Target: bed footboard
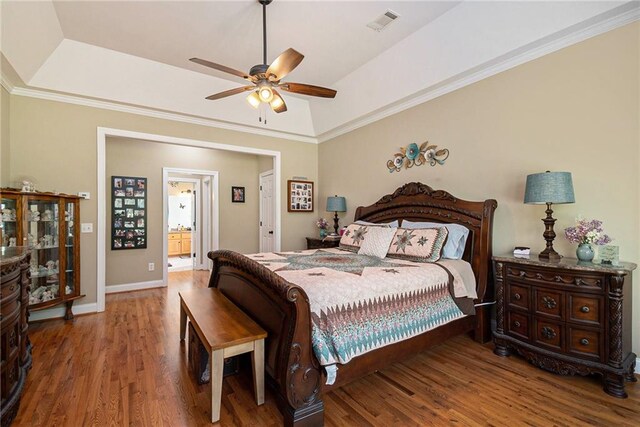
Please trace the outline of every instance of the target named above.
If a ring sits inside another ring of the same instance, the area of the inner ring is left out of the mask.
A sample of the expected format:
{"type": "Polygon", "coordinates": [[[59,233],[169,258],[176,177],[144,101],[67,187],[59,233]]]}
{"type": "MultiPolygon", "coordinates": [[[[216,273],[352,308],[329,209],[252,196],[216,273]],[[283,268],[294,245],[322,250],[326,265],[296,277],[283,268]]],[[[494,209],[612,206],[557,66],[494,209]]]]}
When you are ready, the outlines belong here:
{"type": "Polygon", "coordinates": [[[268,382],[276,392],[279,407],[283,414],[285,425],[323,425],[324,406],[320,397],[322,376],[320,367],[311,347],[311,323],[308,297],[302,288],[287,281],[258,263],[233,251],[221,250],[210,252],[208,256],[214,263],[208,287],[216,287],[269,333],[265,343],[265,367],[268,382]]]}

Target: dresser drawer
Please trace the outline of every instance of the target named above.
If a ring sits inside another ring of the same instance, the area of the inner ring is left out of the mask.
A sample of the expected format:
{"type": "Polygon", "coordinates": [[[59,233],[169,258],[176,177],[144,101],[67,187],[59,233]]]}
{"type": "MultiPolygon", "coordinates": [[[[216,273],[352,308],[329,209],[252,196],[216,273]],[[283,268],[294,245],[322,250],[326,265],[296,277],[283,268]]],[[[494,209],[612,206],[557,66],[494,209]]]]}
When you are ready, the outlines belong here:
{"type": "Polygon", "coordinates": [[[563,326],[557,323],[544,320],[539,318],[534,318],[533,341],[537,344],[544,346],[557,351],[563,351],[563,326]]]}
{"type": "Polygon", "coordinates": [[[560,291],[550,290],[543,288],[534,288],[534,300],[535,306],[534,310],[536,314],[540,314],[559,320],[564,320],[564,292],[560,291]]]}
{"type": "Polygon", "coordinates": [[[1,339],[0,341],[1,351],[0,360],[4,363],[8,360],[16,356],[19,348],[20,338],[20,325],[16,322],[9,326],[9,327],[2,331],[1,339]]]}
{"type": "Polygon", "coordinates": [[[568,349],[569,353],[576,356],[599,360],[601,359],[602,352],[601,337],[601,333],[596,330],[585,329],[569,326],[568,331],[569,338],[568,349]]]}
{"type": "Polygon", "coordinates": [[[528,341],[530,338],[529,321],[528,316],[520,313],[509,311],[507,314],[507,318],[506,331],[508,334],[528,341]]]}
{"type": "Polygon", "coordinates": [[[554,269],[548,268],[523,266],[519,265],[507,265],[506,270],[506,274],[507,278],[516,278],[522,280],[530,280],[542,284],[565,285],[578,287],[587,290],[602,290],[604,287],[604,275],[595,273],[578,271],[554,269]]]}
{"type": "Polygon", "coordinates": [[[169,233],[168,236],[168,240],[180,240],[181,238],[181,234],[179,233],[169,233]]]}
{"type": "Polygon", "coordinates": [[[508,285],[506,298],[509,306],[513,307],[517,307],[528,311],[530,306],[529,303],[530,298],[529,297],[530,288],[526,285],[514,284],[512,283],[508,285]]]}
{"type": "Polygon", "coordinates": [[[595,326],[599,326],[602,324],[603,304],[603,299],[604,298],[590,295],[570,294],[568,295],[569,305],[569,321],[587,324],[595,326]]]}
{"type": "Polygon", "coordinates": [[[19,298],[20,286],[19,282],[17,280],[13,280],[9,282],[4,284],[0,288],[0,304],[4,305],[14,300],[19,298]]]}
{"type": "Polygon", "coordinates": [[[1,382],[0,389],[0,393],[3,403],[12,395],[20,377],[20,372],[19,361],[17,357],[14,357],[8,360],[7,360],[0,370],[0,376],[2,376],[3,381],[1,382]]]}

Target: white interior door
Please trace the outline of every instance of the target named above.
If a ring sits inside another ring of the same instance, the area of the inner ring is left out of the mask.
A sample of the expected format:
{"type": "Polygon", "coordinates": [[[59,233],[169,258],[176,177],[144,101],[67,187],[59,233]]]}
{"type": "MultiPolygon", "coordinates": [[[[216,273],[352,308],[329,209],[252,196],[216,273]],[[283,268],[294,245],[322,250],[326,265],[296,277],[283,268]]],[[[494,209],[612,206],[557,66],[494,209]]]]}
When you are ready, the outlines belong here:
{"type": "Polygon", "coordinates": [[[274,237],[275,227],[275,213],[274,190],[274,174],[272,170],[260,174],[260,252],[272,252],[275,248],[275,241],[274,237]]]}

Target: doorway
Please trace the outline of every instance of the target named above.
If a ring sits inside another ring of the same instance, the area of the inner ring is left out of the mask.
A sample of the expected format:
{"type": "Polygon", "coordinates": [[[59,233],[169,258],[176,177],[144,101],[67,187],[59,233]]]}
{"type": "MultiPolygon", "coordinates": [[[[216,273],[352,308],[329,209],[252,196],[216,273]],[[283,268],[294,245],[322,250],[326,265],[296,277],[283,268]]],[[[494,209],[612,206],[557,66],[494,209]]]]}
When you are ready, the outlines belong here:
{"type": "Polygon", "coordinates": [[[274,174],[273,169],[259,174],[259,190],[260,194],[259,215],[260,216],[259,229],[260,236],[259,240],[260,252],[273,252],[275,249],[275,241],[274,237],[275,221],[274,196],[274,174]]]}
{"type": "Polygon", "coordinates": [[[167,233],[168,244],[167,249],[168,257],[167,261],[168,271],[180,271],[191,270],[195,268],[196,253],[200,246],[199,242],[200,204],[199,195],[201,191],[201,179],[170,174],[168,184],[168,205],[167,220],[168,224],[167,233]]]}
{"type": "Polygon", "coordinates": [[[218,201],[218,172],[202,170],[164,167],[163,172],[163,224],[166,231],[163,238],[164,248],[164,278],[169,271],[194,270],[210,270],[210,261],[207,257],[209,251],[218,249],[219,236],[218,223],[219,214],[218,201]],[[178,214],[172,215],[173,211],[178,214]]]}

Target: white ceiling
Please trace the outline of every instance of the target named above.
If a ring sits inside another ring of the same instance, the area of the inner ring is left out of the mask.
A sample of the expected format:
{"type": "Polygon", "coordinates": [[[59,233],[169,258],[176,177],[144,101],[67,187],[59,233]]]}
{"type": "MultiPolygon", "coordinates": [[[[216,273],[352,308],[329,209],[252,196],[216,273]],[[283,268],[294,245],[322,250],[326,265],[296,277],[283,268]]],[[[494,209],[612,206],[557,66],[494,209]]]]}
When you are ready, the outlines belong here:
{"type": "MultiPolygon", "coordinates": [[[[254,65],[262,63],[262,6],[255,0],[238,1],[110,2],[73,2],[54,0],[54,6],[65,38],[228,79],[237,82],[243,80],[188,62],[190,57],[201,57],[246,72],[254,65]]],[[[352,1],[317,1],[297,2],[277,0],[267,7],[267,30],[268,52],[267,60],[270,64],[281,52],[291,47],[305,55],[304,61],[290,76],[289,80],[325,86],[329,86],[458,4],[460,2],[352,1]],[[388,8],[402,15],[400,20],[379,33],[367,28],[366,24],[384,13],[388,8]]]]}
{"type": "Polygon", "coordinates": [[[217,101],[203,100],[210,94],[242,85],[242,80],[189,62],[188,58],[196,56],[244,71],[262,62],[261,7],[255,0],[221,1],[112,1],[108,2],[43,0],[38,2],[2,1],[0,7],[2,30],[0,42],[3,58],[2,82],[15,93],[82,103],[86,98],[94,105],[172,118],[307,141],[324,140],[400,110],[638,18],[640,9],[637,2],[609,1],[538,2],[426,1],[296,1],[276,0],[267,7],[268,62],[290,46],[303,53],[306,59],[285,80],[331,87],[338,90],[337,98],[330,100],[284,94],[289,110],[281,115],[270,114],[268,126],[257,123],[257,114],[240,95],[217,101]],[[365,25],[389,9],[400,14],[400,18],[379,34],[365,25]]]}

